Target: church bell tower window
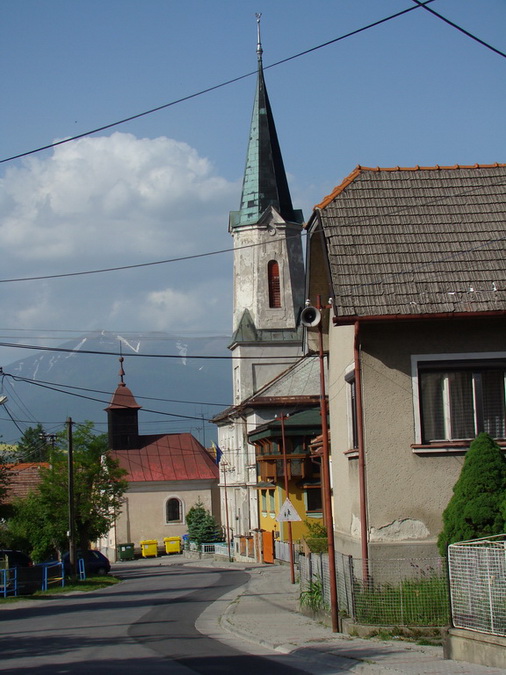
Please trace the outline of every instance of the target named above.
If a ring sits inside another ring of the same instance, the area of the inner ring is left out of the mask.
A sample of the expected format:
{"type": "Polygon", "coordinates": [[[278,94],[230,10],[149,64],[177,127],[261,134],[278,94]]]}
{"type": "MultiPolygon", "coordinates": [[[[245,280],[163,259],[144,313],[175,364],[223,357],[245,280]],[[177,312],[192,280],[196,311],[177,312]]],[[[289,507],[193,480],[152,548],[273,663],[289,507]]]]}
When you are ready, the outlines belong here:
{"type": "Polygon", "coordinates": [[[269,301],[269,308],[281,308],[280,276],[279,275],[279,265],[277,261],[271,260],[268,264],[268,279],[269,301]]]}

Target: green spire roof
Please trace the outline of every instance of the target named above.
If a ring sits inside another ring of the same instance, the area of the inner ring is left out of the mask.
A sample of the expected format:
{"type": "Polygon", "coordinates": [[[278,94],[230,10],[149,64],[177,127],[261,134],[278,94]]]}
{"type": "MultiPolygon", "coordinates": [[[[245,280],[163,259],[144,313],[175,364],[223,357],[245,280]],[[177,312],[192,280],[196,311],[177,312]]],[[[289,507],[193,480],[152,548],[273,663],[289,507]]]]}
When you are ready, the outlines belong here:
{"type": "Polygon", "coordinates": [[[271,206],[288,222],[302,223],[302,213],[293,209],[291,198],[272,113],[264,78],[262,60],[262,48],[259,40],[257,49],[258,63],[257,85],[250,130],[250,134],[241,200],[240,211],[231,213],[231,226],[236,227],[243,225],[258,223],[266,210],[271,206]]]}

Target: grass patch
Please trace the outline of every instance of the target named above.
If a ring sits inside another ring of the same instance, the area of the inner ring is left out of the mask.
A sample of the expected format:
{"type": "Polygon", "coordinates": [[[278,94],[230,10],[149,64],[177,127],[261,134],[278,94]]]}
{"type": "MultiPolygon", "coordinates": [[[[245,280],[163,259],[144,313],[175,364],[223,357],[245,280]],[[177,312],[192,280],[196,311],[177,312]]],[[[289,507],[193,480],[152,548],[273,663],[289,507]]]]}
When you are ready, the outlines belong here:
{"type": "Polygon", "coordinates": [[[385,641],[400,640],[414,643],[420,646],[442,646],[442,637],[440,632],[436,629],[431,629],[423,631],[419,630],[405,630],[399,627],[389,629],[381,628],[367,637],[385,641]]]}
{"type": "Polygon", "coordinates": [[[327,609],[327,607],[324,596],[322,579],[318,577],[309,581],[305,589],[300,594],[299,600],[301,607],[310,609],[314,613],[327,609]]]}
{"type": "Polygon", "coordinates": [[[83,581],[79,581],[74,584],[68,583],[63,587],[56,585],[52,586],[48,591],[37,591],[31,595],[24,595],[4,598],[0,597],[0,605],[5,604],[9,604],[31,600],[39,600],[50,599],[54,597],[74,592],[89,592],[112,586],[122,581],[114,576],[104,576],[90,577],[83,581]]]}
{"type": "Polygon", "coordinates": [[[370,625],[421,626],[442,626],[447,624],[449,620],[449,604],[447,583],[445,577],[433,575],[422,579],[406,579],[397,584],[380,584],[368,585],[357,582],[355,588],[355,609],[357,622],[370,625]]]}

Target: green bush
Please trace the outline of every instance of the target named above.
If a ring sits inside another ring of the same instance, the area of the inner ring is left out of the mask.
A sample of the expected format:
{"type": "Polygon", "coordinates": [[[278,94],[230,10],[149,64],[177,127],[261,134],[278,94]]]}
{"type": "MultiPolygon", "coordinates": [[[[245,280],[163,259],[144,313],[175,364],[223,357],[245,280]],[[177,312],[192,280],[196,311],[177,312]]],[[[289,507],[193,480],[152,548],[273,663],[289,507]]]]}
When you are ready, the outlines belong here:
{"type": "Polygon", "coordinates": [[[501,534],[505,531],[506,461],[502,451],[489,434],[481,433],[472,443],[466,455],[460,476],[453,489],[453,494],[443,514],[443,529],[438,538],[438,545],[441,555],[446,556],[447,546],[454,542],[501,534]]]}
{"type": "Polygon", "coordinates": [[[319,522],[312,522],[306,519],[305,523],[310,535],[305,537],[305,541],[309,549],[312,553],[324,553],[328,551],[328,543],[326,526],[319,522]]]}

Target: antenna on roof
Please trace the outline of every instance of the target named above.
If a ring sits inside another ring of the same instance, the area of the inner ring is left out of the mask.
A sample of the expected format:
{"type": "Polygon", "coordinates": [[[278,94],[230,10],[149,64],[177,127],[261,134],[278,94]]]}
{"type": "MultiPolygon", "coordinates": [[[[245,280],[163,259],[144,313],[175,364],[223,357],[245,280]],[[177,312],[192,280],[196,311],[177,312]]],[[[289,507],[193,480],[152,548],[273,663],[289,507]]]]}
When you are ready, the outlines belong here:
{"type": "Polygon", "coordinates": [[[262,14],[263,13],[256,13],[255,16],[256,16],[257,26],[257,56],[259,61],[263,60],[262,59],[262,55],[263,51],[261,42],[260,27],[260,22],[262,14]]]}

